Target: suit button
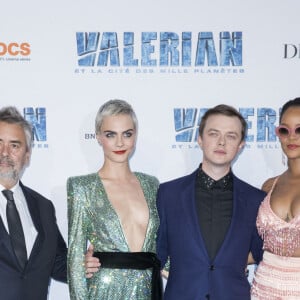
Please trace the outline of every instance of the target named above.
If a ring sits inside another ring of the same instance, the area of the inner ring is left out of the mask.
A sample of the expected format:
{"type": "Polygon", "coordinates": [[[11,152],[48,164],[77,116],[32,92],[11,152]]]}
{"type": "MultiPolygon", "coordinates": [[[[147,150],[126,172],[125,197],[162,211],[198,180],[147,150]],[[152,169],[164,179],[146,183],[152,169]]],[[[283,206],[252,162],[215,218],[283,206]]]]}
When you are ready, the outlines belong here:
{"type": "Polygon", "coordinates": [[[215,266],[213,265],[211,265],[210,268],[211,271],[215,270],[215,266]]]}

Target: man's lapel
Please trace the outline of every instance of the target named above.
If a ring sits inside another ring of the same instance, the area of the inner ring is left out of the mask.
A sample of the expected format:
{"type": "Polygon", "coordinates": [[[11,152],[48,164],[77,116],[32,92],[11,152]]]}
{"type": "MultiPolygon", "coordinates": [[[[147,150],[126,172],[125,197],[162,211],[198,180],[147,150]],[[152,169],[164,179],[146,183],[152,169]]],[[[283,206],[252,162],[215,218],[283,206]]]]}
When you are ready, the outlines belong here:
{"type": "Polygon", "coordinates": [[[24,194],[32,220],[37,232],[37,236],[35,241],[31,252],[29,256],[29,260],[28,264],[30,264],[30,261],[37,255],[41,248],[44,238],[44,233],[42,225],[41,218],[39,210],[39,203],[37,198],[31,192],[31,191],[20,182],[20,185],[24,194]]]}
{"type": "Polygon", "coordinates": [[[195,242],[195,246],[199,249],[199,245],[203,253],[208,259],[208,254],[201,232],[197,212],[195,200],[195,192],[196,178],[198,169],[191,174],[187,181],[186,179],[187,184],[185,188],[181,191],[182,210],[186,219],[187,229],[186,235],[187,234],[193,238],[195,242]]]}
{"type": "Polygon", "coordinates": [[[233,208],[231,222],[222,244],[217,254],[215,260],[219,257],[222,257],[218,254],[222,254],[223,251],[230,248],[232,238],[238,239],[239,231],[240,228],[239,224],[242,224],[245,219],[245,218],[244,214],[248,211],[247,210],[245,205],[247,204],[244,199],[243,194],[244,196],[244,192],[240,187],[240,183],[238,178],[234,175],[233,176],[233,208]]]}

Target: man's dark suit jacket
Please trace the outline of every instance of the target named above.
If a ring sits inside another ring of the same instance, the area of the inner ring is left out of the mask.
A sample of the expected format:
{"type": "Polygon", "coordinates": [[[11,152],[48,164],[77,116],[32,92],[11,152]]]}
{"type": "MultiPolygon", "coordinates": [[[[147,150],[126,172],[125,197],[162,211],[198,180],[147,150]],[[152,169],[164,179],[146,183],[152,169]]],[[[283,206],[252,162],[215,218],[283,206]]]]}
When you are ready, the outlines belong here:
{"type": "Polygon", "coordinates": [[[52,203],[41,195],[20,183],[22,189],[27,202],[30,214],[37,232],[37,236],[26,266],[23,271],[19,266],[12,248],[9,235],[0,217],[0,299],[7,300],[46,300],[51,277],[60,281],[66,282],[66,263],[67,249],[63,238],[61,235],[57,226],[54,207],[52,203]]]}
{"type": "Polygon", "coordinates": [[[223,243],[214,260],[210,261],[200,229],[195,202],[195,184],[197,171],[189,175],[160,185],[158,193],[158,210],[160,218],[160,225],[158,235],[157,252],[163,266],[170,256],[170,271],[164,296],[164,300],[250,300],[250,286],[245,273],[248,254],[251,251],[256,261],[260,261],[262,254],[262,241],[258,235],[256,227],[256,217],[259,206],[264,197],[265,193],[233,176],[233,210],[231,223],[223,243]]]}

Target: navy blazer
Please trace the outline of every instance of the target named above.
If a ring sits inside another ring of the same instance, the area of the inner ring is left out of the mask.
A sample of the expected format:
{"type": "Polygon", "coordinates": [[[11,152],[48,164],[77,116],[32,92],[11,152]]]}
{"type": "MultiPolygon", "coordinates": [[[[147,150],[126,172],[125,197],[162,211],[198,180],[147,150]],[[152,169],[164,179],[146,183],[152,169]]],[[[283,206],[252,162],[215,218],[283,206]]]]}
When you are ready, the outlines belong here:
{"type": "Polygon", "coordinates": [[[195,183],[197,171],[191,174],[160,185],[158,193],[158,209],[160,220],[160,225],[158,233],[157,252],[163,266],[170,256],[170,272],[165,291],[164,300],[250,300],[250,285],[245,274],[248,255],[250,251],[258,263],[262,257],[262,241],[258,234],[256,227],[256,219],[259,206],[264,197],[265,193],[233,176],[233,211],[231,223],[223,243],[214,260],[210,261],[200,230],[195,201],[195,183]]]}
{"type": "Polygon", "coordinates": [[[20,183],[22,189],[27,202],[30,214],[37,232],[37,237],[34,244],[27,263],[24,269],[21,269],[18,264],[14,253],[12,247],[9,236],[3,223],[0,217],[0,299],[11,300],[46,300],[51,277],[60,281],[66,282],[66,266],[67,250],[65,242],[59,231],[57,226],[54,207],[52,203],[41,195],[20,183]]]}

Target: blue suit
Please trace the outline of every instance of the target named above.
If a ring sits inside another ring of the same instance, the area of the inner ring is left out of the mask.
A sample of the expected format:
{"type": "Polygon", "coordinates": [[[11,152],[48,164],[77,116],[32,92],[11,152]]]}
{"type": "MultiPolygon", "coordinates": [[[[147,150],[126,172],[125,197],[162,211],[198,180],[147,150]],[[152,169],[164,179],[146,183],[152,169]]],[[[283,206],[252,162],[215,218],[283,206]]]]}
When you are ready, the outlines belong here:
{"type": "Polygon", "coordinates": [[[66,282],[67,278],[67,268],[66,264],[67,256],[67,248],[57,226],[54,207],[52,203],[41,195],[20,183],[22,189],[27,202],[28,208],[34,225],[37,231],[37,236],[28,260],[27,264],[23,270],[19,266],[11,244],[9,235],[0,216],[0,299],[11,300],[47,300],[48,289],[51,277],[60,281],[66,282]]]}
{"type": "Polygon", "coordinates": [[[223,243],[214,260],[210,261],[200,230],[195,201],[195,185],[197,170],[191,174],[160,185],[158,193],[158,210],[160,218],[160,225],[158,233],[157,251],[163,266],[170,256],[170,271],[164,298],[166,300],[250,300],[250,286],[245,271],[248,254],[250,250],[255,260],[260,262],[262,255],[262,241],[257,233],[256,224],[256,217],[259,206],[264,197],[265,193],[233,176],[233,210],[231,223],[223,243]]]}

